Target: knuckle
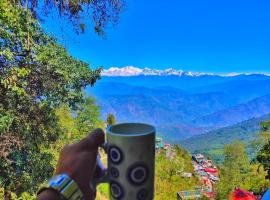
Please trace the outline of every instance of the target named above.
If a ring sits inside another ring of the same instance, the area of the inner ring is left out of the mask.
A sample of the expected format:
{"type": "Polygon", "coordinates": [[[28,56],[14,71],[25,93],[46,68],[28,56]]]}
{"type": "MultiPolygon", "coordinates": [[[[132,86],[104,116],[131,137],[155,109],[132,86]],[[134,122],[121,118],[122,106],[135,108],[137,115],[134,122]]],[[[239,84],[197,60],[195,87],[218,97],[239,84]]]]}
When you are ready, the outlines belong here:
{"type": "Polygon", "coordinates": [[[92,133],[96,133],[103,134],[104,133],[103,129],[99,128],[97,128],[93,130],[92,133]]]}
{"type": "Polygon", "coordinates": [[[64,146],[61,150],[61,154],[65,153],[66,152],[70,149],[70,145],[68,144],[64,145],[64,146]]]}

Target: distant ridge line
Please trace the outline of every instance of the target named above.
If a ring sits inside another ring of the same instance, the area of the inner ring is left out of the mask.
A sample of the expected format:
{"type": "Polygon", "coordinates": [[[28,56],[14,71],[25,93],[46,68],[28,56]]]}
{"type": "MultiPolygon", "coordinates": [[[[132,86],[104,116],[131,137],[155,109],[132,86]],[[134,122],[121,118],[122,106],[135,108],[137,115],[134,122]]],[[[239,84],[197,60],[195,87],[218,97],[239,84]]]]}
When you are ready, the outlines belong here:
{"type": "Polygon", "coordinates": [[[102,72],[102,76],[106,76],[110,77],[117,76],[144,76],[171,76],[169,75],[178,76],[188,76],[192,77],[205,76],[216,76],[229,77],[243,75],[261,75],[270,76],[270,74],[260,73],[238,73],[218,74],[211,73],[197,72],[185,71],[172,68],[168,68],[163,70],[146,68],[139,68],[132,66],[127,66],[122,68],[116,67],[112,67],[108,69],[104,69],[102,72]]]}

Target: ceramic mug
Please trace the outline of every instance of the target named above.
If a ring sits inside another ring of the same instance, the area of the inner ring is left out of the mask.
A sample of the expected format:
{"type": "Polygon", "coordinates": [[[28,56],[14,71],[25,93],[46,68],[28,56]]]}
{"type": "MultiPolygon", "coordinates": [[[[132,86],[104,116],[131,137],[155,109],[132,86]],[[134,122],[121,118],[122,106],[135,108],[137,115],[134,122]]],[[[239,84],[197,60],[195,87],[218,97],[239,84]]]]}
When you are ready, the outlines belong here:
{"type": "Polygon", "coordinates": [[[107,137],[106,150],[108,157],[108,165],[106,181],[104,182],[109,182],[110,188],[110,200],[150,200],[154,199],[154,184],[155,162],[155,128],[151,125],[140,123],[123,123],[114,125],[107,128],[106,137],[107,137]]]}

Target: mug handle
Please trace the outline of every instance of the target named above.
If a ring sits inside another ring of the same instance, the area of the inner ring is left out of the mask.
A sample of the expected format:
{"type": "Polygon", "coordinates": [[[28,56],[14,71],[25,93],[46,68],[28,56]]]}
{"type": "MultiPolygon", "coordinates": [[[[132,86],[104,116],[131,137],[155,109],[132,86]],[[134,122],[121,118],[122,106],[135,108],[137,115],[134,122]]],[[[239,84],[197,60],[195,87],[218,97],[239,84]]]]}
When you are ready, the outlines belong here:
{"type": "MultiPolygon", "coordinates": [[[[90,186],[93,191],[96,191],[96,188],[99,184],[104,183],[109,183],[109,177],[107,168],[105,167],[101,160],[100,155],[98,152],[97,159],[97,163],[98,167],[102,170],[101,176],[97,178],[94,178],[92,182],[90,182],[90,186]]],[[[107,155],[107,144],[105,141],[101,146],[101,147],[105,152],[107,155]]]]}

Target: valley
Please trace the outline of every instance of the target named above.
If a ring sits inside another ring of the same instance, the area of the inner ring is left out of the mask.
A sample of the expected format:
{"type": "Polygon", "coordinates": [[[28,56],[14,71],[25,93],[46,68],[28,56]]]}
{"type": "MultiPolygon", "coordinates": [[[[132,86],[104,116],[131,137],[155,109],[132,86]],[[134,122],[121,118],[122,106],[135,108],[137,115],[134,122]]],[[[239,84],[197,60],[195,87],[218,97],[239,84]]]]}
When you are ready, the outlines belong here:
{"type": "Polygon", "coordinates": [[[192,152],[198,151],[204,153],[212,155],[218,160],[224,145],[238,139],[248,143],[255,138],[258,131],[260,122],[267,119],[270,112],[270,76],[261,74],[242,74],[230,76],[224,76],[212,74],[196,73],[168,70],[147,72],[135,70],[135,75],[133,72],[134,68],[121,68],[122,72],[105,72],[101,80],[97,83],[95,87],[86,89],[86,94],[90,95],[95,97],[98,105],[101,107],[101,115],[104,120],[109,112],[116,116],[117,122],[143,122],[152,124],[156,126],[158,134],[166,139],[168,142],[180,144],[192,152]]]}

